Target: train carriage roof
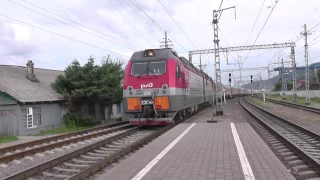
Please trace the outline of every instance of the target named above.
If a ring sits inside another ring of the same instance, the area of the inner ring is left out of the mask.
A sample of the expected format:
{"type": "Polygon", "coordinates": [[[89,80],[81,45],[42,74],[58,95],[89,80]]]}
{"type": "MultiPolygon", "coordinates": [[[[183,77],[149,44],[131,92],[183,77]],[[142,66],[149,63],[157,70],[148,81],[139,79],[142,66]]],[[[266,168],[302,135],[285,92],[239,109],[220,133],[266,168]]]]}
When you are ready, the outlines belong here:
{"type": "MultiPolygon", "coordinates": [[[[160,49],[151,49],[155,51],[156,56],[152,57],[148,57],[148,60],[151,61],[155,60],[154,61],[164,58],[173,58],[177,59],[190,69],[195,71],[196,73],[201,74],[201,73],[208,79],[212,79],[208,74],[202,71],[202,72],[190,62],[190,61],[183,57],[180,57],[174,49],[170,48],[162,48],[160,49]]],[[[144,57],[145,50],[142,51],[139,51],[134,53],[131,58],[131,61],[146,61],[141,58],[144,57]]]]}

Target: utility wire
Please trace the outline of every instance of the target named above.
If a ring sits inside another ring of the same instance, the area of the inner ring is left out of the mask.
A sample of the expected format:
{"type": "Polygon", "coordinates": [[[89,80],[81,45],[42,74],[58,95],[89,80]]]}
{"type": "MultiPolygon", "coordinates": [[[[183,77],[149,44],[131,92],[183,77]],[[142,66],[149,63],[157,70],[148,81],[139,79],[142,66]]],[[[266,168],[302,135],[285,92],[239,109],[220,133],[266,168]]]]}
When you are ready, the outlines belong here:
{"type": "MultiPolygon", "coordinates": [[[[276,2],[268,16],[264,24],[255,40],[253,45],[255,45],[256,42],[264,28],[270,17],[277,4],[279,1],[279,0],[274,1],[276,2]]],[[[251,48],[246,56],[246,59],[245,57],[244,61],[242,65],[244,64],[247,58],[251,51],[251,48]]]]}
{"type": "MultiPolygon", "coordinates": [[[[121,4],[122,6],[126,8],[126,9],[132,16],[133,17],[134,17],[136,21],[140,23],[142,26],[142,27],[146,29],[146,31],[150,33],[150,35],[152,35],[156,40],[156,42],[159,38],[156,37],[152,34],[151,34],[149,30],[144,26],[143,25],[135,16],[133,16],[129,9],[119,0],[118,0],[121,4]]],[[[137,12],[136,14],[134,10],[134,12],[137,16],[137,12]]],[[[148,25],[147,26],[151,29],[148,25]]]]}
{"type": "Polygon", "coordinates": [[[250,38],[255,26],[256,26],[258,20],[260,16],[261,12],[266,0],[264,0],[261,7],[257,17],[252,28],[250,33],[246,41],[245,46],[246,46],[250,38]]]}
{"type": "MultiPolygon", "coordinates": [[[[158,26],[158,28],[164,32],[166,31],[159,25],[159,24],[154,21],[155,20],[151,18],[144,10],[140,5],[137,0],[136,3],[138,4],[136,4],[131,0],[130,0],[133,5],[134,5],[148,17],[154,24],[158,26]]],[[[171,38],[173,40],[179,45],[180,45],[185,51],[190,52],[185,48],[176,40],[168,33],[167,33],[171,38]]]]}
{"type": "MultiPolygon", "coordinates": [[[[25,2],[39,8],[48,12],[55,15],[67,20],[68,20],[77,24],[85,27],[93,31],[98,33],[112,38],[127,44],[141,49],[141,48],[134,45],[121,40],[117,38],[113,37],[109,35],[107,35],[89,27],[83,24],[79,23],[78,22],[68,18],[66,18],[49,10],[36,5],[25,0],[22,1],[26,1],[25,2]]],[[[131,47],[128,47],[123,45],[119,43],[105,38],[92,33],[79,28],[71,25],[69,24],[54,18],[50,16],[46,15],[34,10],[20,4],[12,1],[11,0],[7,0],[9,1],[25,8],[30,10],[47,17],[55,20],[72,27],[85,32],[106,40],[114,43],[119,45],[133,50],[131,47]]]]}
{"type": "Polygon", "coordinates": [[[26,24],[27,25],[41,30],[44,31],[51,33],[58,36],[63,37],[67,39],[75,41],[83,44],[97,48],[102,50],[123,56],[129,57],[129,56],[115,52],[111,50],[110,50],[97,46],[81,41],[65,36],[48,30],[44,29],[28,23],[22,21],[8,16],[3,14],[0,14],[0,16],[6,17],[6,18],[14,20],[23,24],[26,24]]]}
{"type": "Polygon", "coordinates": [[[185,33],[176,21],[167,9],[164,5],[160,0],[158,0],[162,6],[166,11],[175,23],[187,38],[189,41],[193,46],[196,50],[197,50],[196,46],[194,44],[185,33]]]}
{"type": "Polygon", "coordinates": [[[151,33],[152,31],[154,35],[157,36],[158,39],[161,39],[156,33],[147,23],[148,22],[145,22],[143,18],[139,15],[140,14],[136,12],[132,6],[130,6],[130,4],[126,1],[128,0],[124,0],[124,2],[131,8],[129,9],[133,9],[132,10],[146,26],[148,26],[151,31],[151,33]]]}
{"type": "Polygon", "coordinates": [[[135,27],[131,22],[118,8],[109,0],[108,0],[114,8],[116,8],[119,13],[124,17],[125,17],[128,22],[134,27],[145,40],[149,42],[150,45],[154,47],[150,41],[135,27]]]}
{"type": "Polygon", "coordinates": [[[52,9],[56,10],[56,11],[61,13],[69,17],[70,15],[70,14],[63,12],[57,8],[56,8],[49,4],[41,0],[37,0],[40,2],[44,4],[52,9]]]}

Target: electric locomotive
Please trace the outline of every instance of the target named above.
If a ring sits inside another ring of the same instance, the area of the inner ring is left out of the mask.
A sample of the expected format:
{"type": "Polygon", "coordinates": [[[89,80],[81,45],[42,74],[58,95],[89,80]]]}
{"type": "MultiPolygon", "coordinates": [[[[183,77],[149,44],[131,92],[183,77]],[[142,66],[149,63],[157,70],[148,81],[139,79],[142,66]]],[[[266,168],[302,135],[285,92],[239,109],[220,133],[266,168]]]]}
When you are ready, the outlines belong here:
{"type": "Polygon", "coordinates": [[[151,49],[135,52],[130,59],[126,66],[124,74],[123,95],[123,110],[129,118],[129,120],[132,125],[166,125],[172,123],[177,119],[181,119],[188,114],[193,113],[202,107],[212,105],[215,93],[215,85],[212,79],[207,74],[195,67],[188,60],[183,57],[179,57],[177,53],[172,49],[168,48],[162,49],[151,49]]]}

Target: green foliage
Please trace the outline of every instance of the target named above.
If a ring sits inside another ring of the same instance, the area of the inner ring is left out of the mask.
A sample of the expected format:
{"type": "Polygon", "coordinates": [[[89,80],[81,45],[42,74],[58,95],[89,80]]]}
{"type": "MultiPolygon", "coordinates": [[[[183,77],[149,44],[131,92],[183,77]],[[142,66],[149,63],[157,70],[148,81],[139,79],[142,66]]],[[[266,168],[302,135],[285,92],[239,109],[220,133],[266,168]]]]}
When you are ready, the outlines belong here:
{"type": "Polygon", "coordinates": [[[281,89],[281,84],[279,79],[278,82],[275,83],[275,86],[274,91],[280,91],[281,89]]]}
{"type": "MultiPolygon", "coordinates": [[[[82,66],[80,64],[76,59],[65,69],[64,74],[57,77],[56,81],[51,85],[57,92],[61,94],[67,99],[71,100],[80,104],[83,102],[93,101],[101,104],[102,108],[109,107],[115,104],[119,104],[122,99],[122,91],[121,81],[123,78],[123,73],[122,64],[119,60],[113,61],[109,58],[102,60],[101,65],[95,65],[95,61],[94,58],[90,57],[87,63],[82,66]]],[[[68,121],[68,126],[73,126],[71,123],[74,121],[68,121]]]]}
{"type": "Polygon", "coordinates": [[[94,60],[91,56],[87,63],[81,68],[79,61],[75,60],[67,67],[64,74],[57,77],[56,81],[52,85],[55,90],[67,98],[71,98],[74,100],[82,100],[86,99],[103,102],[106,105],[110,105],[115,104],[121,102],[122,96],[122,88],[120,83],[123,78],[123,73],[122,64],[118,61],[104,60],[100,66],[94,64],[94,60]]]}
{"type": "Polygon", "coordinates": [[[18,137],[14,136],[2,135],[0,135],[0,144],[5,143],[7,143],[18,140],[18,137]]]}
{"type": "MultiPolygon", "coordinates": [[[[276,82],[274,86],[275,86],[274,89],[274,91],[282,91],[282,85],[279,79],[278,82],[276,82]]],[[[287,81],[287,90],[290,91],[291,90],[293,85],[292,81],[287,81]]]]}
{"type": "Polygon", "coordinates": [[[67,112],[63,117],[63,121],[64,125],[68,128],[72,128],[84,126],[88,126],[92,124],[94,117],[92,115],[86,116],[82,115],[81,113],[73,112],[67,112]]]}

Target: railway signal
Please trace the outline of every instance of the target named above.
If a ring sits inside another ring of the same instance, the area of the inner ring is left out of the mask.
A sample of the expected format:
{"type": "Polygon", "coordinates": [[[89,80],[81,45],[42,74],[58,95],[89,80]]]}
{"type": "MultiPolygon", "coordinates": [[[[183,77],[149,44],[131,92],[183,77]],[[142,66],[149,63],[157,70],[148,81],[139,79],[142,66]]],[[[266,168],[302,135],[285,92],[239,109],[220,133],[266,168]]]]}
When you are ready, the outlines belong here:
{"type": "Polygon", "coordinates": [[[232,98],[232,94],[231,81],[231,73],[229,73],[229,79],[230,93],[230,98],[232,98]]]}
{"type": "Polygon", "coordinates": [[[253,79],[252,81],[253,76],[251,74],[251,95],[253,99],[253,79]]]}

